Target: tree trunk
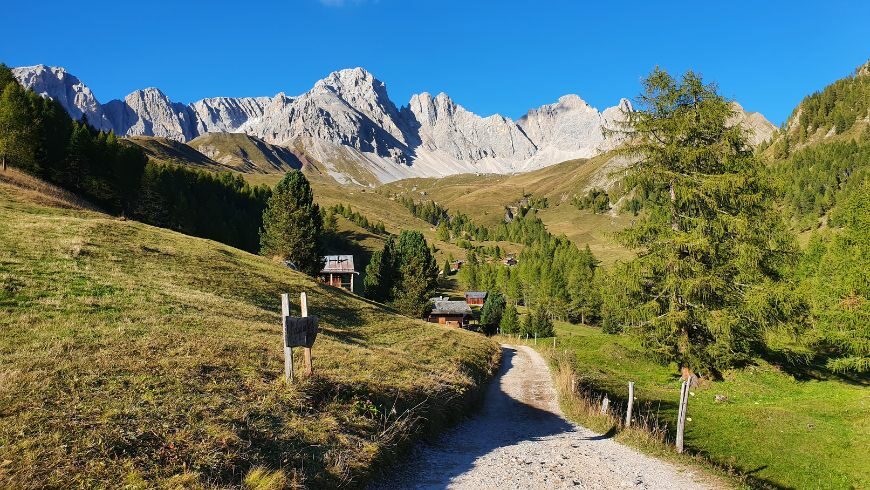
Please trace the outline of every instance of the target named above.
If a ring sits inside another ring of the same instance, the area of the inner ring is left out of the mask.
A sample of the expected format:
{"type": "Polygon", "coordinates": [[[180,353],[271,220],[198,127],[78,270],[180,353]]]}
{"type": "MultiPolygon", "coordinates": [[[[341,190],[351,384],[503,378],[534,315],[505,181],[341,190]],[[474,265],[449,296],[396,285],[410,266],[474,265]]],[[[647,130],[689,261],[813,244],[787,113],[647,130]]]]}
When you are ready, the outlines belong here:
{"type": "Polygon", "coordinates": [[[699,377],[692,371],[690,367],[683,365],[681,368],[681,379],[688,381],[690,387],[695,387],[699,385],[699,377]]]}
{"type": "Polygon", "coordinates": [[[672,182],[669,187],[669,192],[671,204],[671,218],[672,224],[671,224],[673,231],[679,231],[678,217],[677,214],[676,201],[675,188],[672,182]]]}

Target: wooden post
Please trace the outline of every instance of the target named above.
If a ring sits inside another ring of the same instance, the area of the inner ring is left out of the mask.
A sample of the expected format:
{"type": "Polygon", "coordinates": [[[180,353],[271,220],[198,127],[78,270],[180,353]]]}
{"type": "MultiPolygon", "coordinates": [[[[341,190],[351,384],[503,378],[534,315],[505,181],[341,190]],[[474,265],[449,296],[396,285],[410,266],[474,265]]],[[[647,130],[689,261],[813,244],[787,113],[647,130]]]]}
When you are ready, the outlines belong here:
{"type": "Polygon", "coordinates": [[[282,312],[282,344],[284,345],[285,369],[285,380],[288,382],[292,382],[294,378],[292,358],[292,347],[286,346],[287,331],[286,317],[290,316],[289,303],[289,294],[286,293],[281,294],[282,312]]]}
{"type": "Polygon", "coordinates": [[[537,345],[537,334],[535,331],[534,338],[534,345],[537,345]]]}
{"type": "Polygon", "coordinates": [[[609,399],[606,394],[605,395],[602,401],[601,410],[601,414],[604,414],[603,415],[608,413],[609,405],[609,399]]]}
{"type": "MultiPolygon", "coordinates": [[[[304,364],[306,375],[311,375],[313,371],[313,367],[311,349],[310,347],[306,347],[303,352],[304,364]]],[[[300,295],[300,299],[301,317],[307,317],[308,315],[307,294],[304,291],[300,295]]]]}
{"type": "Polygon", "coordinates": [[[555,350],[556,346],[556,338],[554,335],[553,342],[553,347],[555,350]]]}
{"type": "Polygon", "coordinates": [[[572,375],[571,386],[571,392],[575,394],[577,393],[577,382],[576,375],[572,375]]]}
{"type": "Polygon", "coordinates": [[[689,389],[689,381],[683,381],[681,385],[680,400],[677,425],[676,448],[678,453],[683,453],[684,449],[684,438],[687,404],[689,389]]]}
{"type": "Polygon", "coordinates": [[[626,415],[625,426],[630,427],[632,417],[634,394],[634,382],[630,381],[628,384],[628,402],[626,415]]]}

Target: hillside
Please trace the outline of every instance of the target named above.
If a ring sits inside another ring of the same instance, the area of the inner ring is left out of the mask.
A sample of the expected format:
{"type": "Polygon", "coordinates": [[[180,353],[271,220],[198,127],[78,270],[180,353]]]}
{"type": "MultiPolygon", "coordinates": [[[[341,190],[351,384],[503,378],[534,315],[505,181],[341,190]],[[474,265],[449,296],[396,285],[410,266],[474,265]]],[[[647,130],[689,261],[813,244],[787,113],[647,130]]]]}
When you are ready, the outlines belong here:
{"type": "Polygon", "coordinates": [[[771,174],[782,187],[785,215],[800,233],[828,227],[830,217],[841,203],[865,181],[870,173],[868,158],[870,151],[870,67],[869,62],[857,69],[854,74],[834,82],[823,89],[806,97],[795,109],[781,132],[763,152],[763,156],[768,160],[771,174]]]}
{"type": "Polygon", "coordinates": [[[257,138],[241,133],[207,133],[190,141],[187,145],[210,158],[236,171],[248,173],[281,173],[302,167],[302,161],[294,154],[286,148],[269,144],[257,138]]]}
{"type": "Polygon", "coordinates": [[[619,177],[617,173],[624,163],[608,154],[590,159],[571,160],[536,171],[506,176],[465,174],[437,179],[409,179],[388,184],[378,188],[378,193],[390,195],[396,194],[411,197],[417,200],[434,200],[451,210],[467,214],[478,223],[490,226],[503,222],[506,208],[516,208],[526,195],[535,198],[546,198],[549,204],[537,213],[552,234],[565,235],[580,247],[588,244],[599,259],[608,262],[628,256],[628,251],[615,244],[608,234],[629,225],[631,215],[616,213],[595,214],[590,211],[577,209],[571,202],[572,197],[584,195],[592,187],[611,188],[619,177]]]}
{"type": "Polygon", "coordinates": [[[281,482],[316,487],[359,486],[377,463],[385,462],[406,442],[455,418],[491,371],[498,352],[494,343],[476,334],[443,328],[396,315],[379,306],[318,283],[269,260],[217,243],[113,217],[89,209],[73,196],[10,170],[0,176],[0,410],[0,486],[13,488],[113,486],[148,487],[231,487],[281,482]],[[308,291],[311,313],[319,316],[322,329],[314,349],[315,376],[289,387],[284,385],[279,316],[279,293],[290,292],[295,304],[299,291],[308,291]]]}
{"type": "Polygon", "coordinates": [[[779,132],[764,153],[768,157],[781,159],[787,157],[792,151],[810,145],[834,141],[846,141],[860,136],[870,128],[870,72],[870,61],[855,69],[854,73],[834,82],[820,90],[804,98],[793,111],[784,125],[784,130],[779,132]]]}
{"type": "Polygon", "coordinates": [[[186,144],[165,138],[145,136],[129,137],[125,140],[131,142],[140,147],[149,158],[162,162],[180,165],[190,165],[195,167],[213,171],[230,170],[232,168],[215,161],[186,144]]]}

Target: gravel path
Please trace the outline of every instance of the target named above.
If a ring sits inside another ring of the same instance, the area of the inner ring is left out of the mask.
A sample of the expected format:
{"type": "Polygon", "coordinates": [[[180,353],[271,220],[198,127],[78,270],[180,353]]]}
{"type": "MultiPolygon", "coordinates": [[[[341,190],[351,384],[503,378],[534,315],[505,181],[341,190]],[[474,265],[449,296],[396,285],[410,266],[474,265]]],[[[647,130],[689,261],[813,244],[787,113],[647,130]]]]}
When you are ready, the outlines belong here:
{"type": "Polygon", "coordinates": [[[496,379],[489,385],[481,411],[432,443],[421,445],[404,465],[387,480],[377,482],[371,487],[376,489],[411,488],[564,488],[610,489],[617,488],[680,489],[709,488],[698,475],[645,455],[566,420],[561,414],[547,364],[539,354],[529,347],[503,346],[502,366],[496,379]]]}

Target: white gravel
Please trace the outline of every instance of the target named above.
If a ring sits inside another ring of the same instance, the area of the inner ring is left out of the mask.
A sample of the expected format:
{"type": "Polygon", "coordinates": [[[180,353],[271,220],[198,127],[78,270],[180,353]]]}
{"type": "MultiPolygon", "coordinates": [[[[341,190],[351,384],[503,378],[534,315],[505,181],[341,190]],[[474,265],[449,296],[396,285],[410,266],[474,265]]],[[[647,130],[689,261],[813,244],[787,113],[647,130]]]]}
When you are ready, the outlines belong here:
{"type": "Polygon", "coordinates": [[[451,488],[464,489],[515,488],[562,488],[611,489],[615,488],[678,489],[713,488],[702,482],[700,475],[645,455],[566,420],[559,409],[556,394],[547,364],[537,352],[526,346],[503,346],[502,366],[497,377],[487,389],[486,397],[479,412],[432,443],[420,445],[411,457],[386,479],[373,484],[371,488],[451,488]]]}

